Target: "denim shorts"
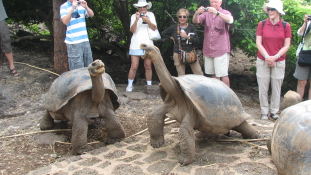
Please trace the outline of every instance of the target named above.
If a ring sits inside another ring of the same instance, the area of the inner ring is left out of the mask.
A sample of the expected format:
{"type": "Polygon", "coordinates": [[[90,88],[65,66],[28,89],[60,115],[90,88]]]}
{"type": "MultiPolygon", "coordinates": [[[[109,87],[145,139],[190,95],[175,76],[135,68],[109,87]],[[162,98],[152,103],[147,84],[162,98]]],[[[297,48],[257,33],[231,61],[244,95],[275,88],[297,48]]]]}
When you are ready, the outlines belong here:
{"type": "Polygon", "coordinates": [[[131,49],[130,48],[129,55],[140,56],[141,56],[145,54],[145,50],[141,49],[131,49]]]}
{"type": "Polygon", "coordinates": [[[71,70],[86,67],[91,63],[93,62],[92,52],[91,49],[89,41],[85,41],[85,42],[74,44],[66,44],[67,48],[68,58],[69,70],[71,70]]]}
{"type": "Polygon", "coordinates": [[[11,41],[9,29],[8,30],[7,24],[5,20],[1,20],[3,21],[0,21],[0,36],[1,48],[3,52],[7,53],[12,52],[11,41]]]}

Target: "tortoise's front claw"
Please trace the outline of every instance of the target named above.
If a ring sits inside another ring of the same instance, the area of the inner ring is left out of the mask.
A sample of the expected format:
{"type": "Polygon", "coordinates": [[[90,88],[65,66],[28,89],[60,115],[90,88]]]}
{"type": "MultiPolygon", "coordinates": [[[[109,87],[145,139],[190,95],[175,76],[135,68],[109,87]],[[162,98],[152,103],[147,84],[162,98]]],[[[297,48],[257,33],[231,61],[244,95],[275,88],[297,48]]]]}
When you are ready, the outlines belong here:
{"type": "Polygon", "coordinates": [[[179,161],[180,164],[184,166],[185,166],[193,162],[193,158],[186,157],[180,156],[179,161]]]}
{"type": "Polygon", "coordinates": [[[163,135],[162,137],[160,137],[156,139],[151,138],[150,140],[150,144],[153,148],[157,148],[161,147],[164,143],[165,142],[164,137],[163,135]]]}

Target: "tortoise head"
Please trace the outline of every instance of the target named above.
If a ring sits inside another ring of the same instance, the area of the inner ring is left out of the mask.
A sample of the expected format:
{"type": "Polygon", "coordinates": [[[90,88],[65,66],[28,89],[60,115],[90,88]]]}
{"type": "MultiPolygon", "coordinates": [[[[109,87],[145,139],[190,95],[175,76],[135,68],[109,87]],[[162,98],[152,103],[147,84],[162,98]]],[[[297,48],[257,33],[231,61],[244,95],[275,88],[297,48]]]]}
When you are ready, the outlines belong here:
{"type": "Polygon", "coordinates": [[[102,75],[105,71],[105,67],[104,63],[100,60],[96,59],[98,60],[96,60],[93,62],[89,64],[88,69],[91,76],[95,76],[102,75]]]}
{"type": "Polygon", "coordinates": [[[143,58],[141,59],[148,58],[153,62],[155,61],[159,58],[159,54],[161,57],[161,54],[159,50],[156,46],[152,45],[145,44],[141,44],[140,47],[141,49],[145,50],[145,54],[141,57],[143,58]]]}

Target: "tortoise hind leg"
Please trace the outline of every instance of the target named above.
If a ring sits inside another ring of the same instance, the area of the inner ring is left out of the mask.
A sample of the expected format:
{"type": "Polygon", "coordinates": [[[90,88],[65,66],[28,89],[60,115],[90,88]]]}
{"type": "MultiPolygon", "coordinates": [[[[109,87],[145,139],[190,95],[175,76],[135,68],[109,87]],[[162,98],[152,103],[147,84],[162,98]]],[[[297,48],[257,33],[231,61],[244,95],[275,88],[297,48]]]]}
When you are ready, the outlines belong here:
{"type": "Polygon", "coordinates": [[[238,126],[232,129],[233,130],[234,130],[242,134],[243,138],[248,139],[254,139],[259,138],[259,134],[258,133],[255,129],[255,128],[250,125],[245,121],[243,122],[238,126]]]}
{"type": "Polygon", "coordinates": [[[75,112],[75,113],[72,119],[72,135],[71,142],[73,151],[77,154],[82,154],[90,149],[87,143],[87,138],[88,124],[84,116],[79,113],[80,112],[75,112]]]}
{"type": "Polygon", "coordinates": [[[40,121],[40,129],[43,130],[49,130],[53,128],[54,124],[54,120],[51,116],[47,110],[46,109],[45,113],[40,121]]]}
{"type": "Polygon", "coordinates": [[[180,146],[181,154],[179,159],[179,163],[182,165],[187,165],[193,162],[195,155],[195,139],[193,126],[191,124],[192,122],[188,120],[192,117],[185,117],[180,126],[179,135],[180,133],[180,146]]]}

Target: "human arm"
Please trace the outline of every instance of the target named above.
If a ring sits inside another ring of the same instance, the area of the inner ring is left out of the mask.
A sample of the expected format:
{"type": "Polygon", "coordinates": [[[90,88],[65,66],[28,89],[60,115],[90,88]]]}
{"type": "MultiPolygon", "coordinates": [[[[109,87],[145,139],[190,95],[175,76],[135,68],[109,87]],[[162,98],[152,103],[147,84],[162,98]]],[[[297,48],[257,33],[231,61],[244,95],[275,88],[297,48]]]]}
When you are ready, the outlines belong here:
{"type": "MultiPolygon", "coordinates": [[[[64,25],[68,25],[72,17],[72,13],[73,13],[77,6],[77,0],[73,0],[72,4],[72,8],[68,11],[66,15],[61,18],[61,20],[64,25]]],[[[62,14],[62,9],[61,12],[62,14]]]]}
{"type": "Polygon", "coordinates": [[[89,8],[86,1],[81,1],[81,6],[86,9],[87,13],[88,18],[89,17],[93,17],[94,15],[94,14],[93,10],[89,8]]]}
{"type": "Polygon", "coordinates": [[[198,9],[194,14],[192,20],[192,22],[196,24],[200,23],[199,15],[204,12],[204,7],[202,6],[199,8],[198,9]]]}
{"type": "Polygon", "coordinates": [[[233,18],[231,14],[230,15],[230,11],[229,14],[226,14],[222,13],[213,7],[209,7],[208,10],[208,12],[213,14],[214,16],[218,16],[226,23],[232,24],[233,22],[233,18]]]}
{"type": "Polygon", "coordinates": [[[304,22],[300,29],[299,29],[297,33],[299,35],[297,36],[302,36],[304,31],[305,31],[306,25],[307,27],[308,19],[309,15],[307,13],[304,17],[304,22]]]}
{"type": "Polygon", "coordinates": [[[137,23],[140,17],[140,16],[139,12],[136,12],[134,16],[132,14],[131,21],[133,21],[135,22],[131,25],[130,30],[132,33],[135,33],[137,28],[137,23]]]}

